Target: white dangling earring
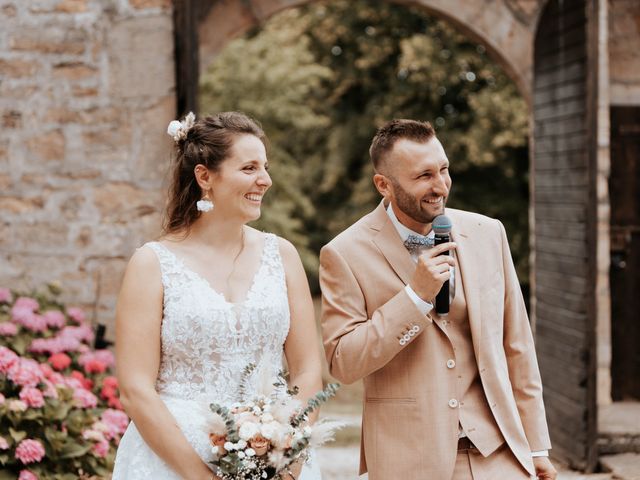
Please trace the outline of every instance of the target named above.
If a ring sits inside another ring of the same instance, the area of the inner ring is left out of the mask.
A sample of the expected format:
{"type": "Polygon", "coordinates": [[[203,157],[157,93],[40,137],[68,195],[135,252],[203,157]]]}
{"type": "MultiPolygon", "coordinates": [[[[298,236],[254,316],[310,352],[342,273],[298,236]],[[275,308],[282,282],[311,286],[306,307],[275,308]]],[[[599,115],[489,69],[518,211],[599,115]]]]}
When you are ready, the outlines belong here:
{"type": "Polygon", "coordinates": [[[197,210],[201,212],[207,212],[211,211],[214,207],[213,203],[209,197],[208,193],[205,193],[202,199],[198,201],[197,200],[196,206],[197,210]]]}

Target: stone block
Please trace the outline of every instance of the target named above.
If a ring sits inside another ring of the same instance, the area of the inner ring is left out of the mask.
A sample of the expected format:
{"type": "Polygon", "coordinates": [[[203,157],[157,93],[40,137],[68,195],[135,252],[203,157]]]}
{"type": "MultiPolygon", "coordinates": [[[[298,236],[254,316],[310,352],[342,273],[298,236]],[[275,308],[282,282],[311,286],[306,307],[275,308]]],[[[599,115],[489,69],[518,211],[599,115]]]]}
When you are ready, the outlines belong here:
{"type": "Polygon", "coordinates": [[[94,203],[101,216],[101,222],[113,224],[122,223],[131,223],[136,222],[142,217],[156,213],[160,210],[159,195],[157,191],[148,191],[131,184],[125,183],[111,183],[98,187],[94,191],[94,203]]]}
{"type": "Polygon", "coordinates": [[[106,43],[108,51],[110,75],[109,85],[110,89],[109,94],[112,98],[135,98],[141,100],[150,98],[154,100],[159,97],[165,97],[173,91],[175,86],[173,31],[172,19],[170,15],[131,18],[117,23],[109,31],[106,43]]]}
{"type": "Polygon", "coordinates": [[[9,78],[14,78],[29,77],[35,75],[39,69],[39,63],[35,61],[30,61],[19,59],[0,59],[0,76],[5,76],[9,78]]]}
{"type": "Polygon", "coordinates": [[[87,34],[84,30],[69,28],[42,28],[28,27],[21,30],[10,37],[9,45],[12,50],[37,52],[45,54],[60,54],[79,55],[85,52],[87,39],[87,34]]]}
{"type": "Polygon", "coordinates": [[[171,0],[130,0],[130,4],[133,8],[137,9],[158,8],[169,8],[171,5],[171,0]]]}
{"type": "Polygon", "coordinates": [[[14,110],[9,110],[2,114],[2,128],[12,129],[21,128],[22,126],[22,116],[21,112],[14,110]]]}
{"type": "Polygon", "coordinates": [[[75,97],[84,97],[97,96],[99,92],[97,88],[93,87],[87,87],[74,85],[72,88],[72,95],[75,97]]]}
{"type": "Polygon", "coordinates": [[[4,214],[23,214],[35,211],[40,210],[44,207],[44,200],[41,196],[29,198],[5,196],[0,197],[0,211],[4,214]]]}
{"type": "Polygon", "coordinates": [[[86,79],[88,77],[94,76],[97,72],[96,68],[81,62],[63,62],[65,63],[60,63],[53,66],[53,76],[56,78],[63,78],[69,81],[86,79]]]}
{"type": "Polygon", "coordinates": [[[17,10],[14,4],[7,4],[0,7],[0,12],[5,16],[9,18],[15,17],[17,13],[17,10]]]}
{"type": "Polygon", "coordinates": [[[599,459],[602,466],[603,470],[611,472],[616,480],[640,480],[640,454],[636,453],[627,453],[623,454],[604,456],[599,459]]]}
{"type": "Polygon", "coordinates": [[[65,147],[65,139],[62,130],[54,130],[49,132],[33,137],[26,142],[28,150],[34,160],[55,161],[61,161],[64,159],[65,147]]]}
{"type": "Polygon", "coordinates": [[[55,6],[55,10],[59,12],[70,13],[81,13],[87,11],[87,4],[86,0],[63,0],[55,6]]]}
{"type": "Polygon", "coordinates": [[[69,228],[65,223],[54,221],[37,221],[32,223],[17,223],[12,225],[12,232],[11,236],[13,244],[19,247],[21,252],[28,253],[47,253],[56,254],[72,252],[73,249],[68,240],[69,228]]]}
{"type": "Polygon", "coordinates": [[[175,118],[175,95],[170,95],[162,99],[159,103],[148,109],[134,112],[132,122],[135,140],[133,174],[135,180],[142,182],[154,182],[158,187],[166,176],[173,157],[174,147],[173,141],[166,133],[167,124],[175,118]]]}

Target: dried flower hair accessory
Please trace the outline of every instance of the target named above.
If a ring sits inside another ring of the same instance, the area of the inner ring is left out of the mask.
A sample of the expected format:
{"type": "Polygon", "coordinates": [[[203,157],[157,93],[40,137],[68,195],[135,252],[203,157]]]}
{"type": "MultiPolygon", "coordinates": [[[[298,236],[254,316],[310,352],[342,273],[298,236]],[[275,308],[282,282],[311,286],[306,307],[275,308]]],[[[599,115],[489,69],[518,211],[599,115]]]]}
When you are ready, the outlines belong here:
{"type": "Polygon", "coordinates": [[[189,112],[183,121],[174,120],[169,123],[167,130],[167,134],[171,136],[176,143],[180,141],[185,139],[189,131],[193,126],[195,122],[195,115],[193,112],[189,112]]]}

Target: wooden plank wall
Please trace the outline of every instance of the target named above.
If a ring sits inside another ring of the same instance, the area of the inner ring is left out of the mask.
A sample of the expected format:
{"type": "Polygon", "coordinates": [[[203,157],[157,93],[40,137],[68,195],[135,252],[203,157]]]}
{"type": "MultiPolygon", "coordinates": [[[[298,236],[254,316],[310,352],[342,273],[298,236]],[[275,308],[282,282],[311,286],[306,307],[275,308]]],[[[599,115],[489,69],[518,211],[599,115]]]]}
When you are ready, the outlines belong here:
{"type": "Polygon", "coordinates": [[[593,339],[593,245],[589,238],[591,228],[592,195],[589,153],[590,145],[588,62],[587,47],[588,37],[587,0],[551,0],[540,18],[535,44],[533,103],[534,107],[534,229],[535,255],[534,270],[536,317],[536,342],[544,389],[545,402],[553,446],[553,454],[580,468],[588,468],[589,448],[593,438],[591,411],[593,382],[591,343],[593,339]]]}

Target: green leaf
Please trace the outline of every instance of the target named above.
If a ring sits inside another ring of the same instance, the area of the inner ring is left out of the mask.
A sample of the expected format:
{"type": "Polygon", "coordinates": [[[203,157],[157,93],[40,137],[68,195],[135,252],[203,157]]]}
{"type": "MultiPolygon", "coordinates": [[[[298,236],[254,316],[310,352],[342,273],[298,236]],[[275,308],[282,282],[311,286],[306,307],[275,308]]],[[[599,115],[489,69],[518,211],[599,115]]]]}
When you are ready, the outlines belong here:
{"type": "Polygon", "coordinates": [[[84,455],[91,449],[91,445],[81,445],[76,442],[78,441],[67,441],[63,447],[60,451],[60,458],[75,458],[80,457],[84,455]]]}
{"type": "Polygon", "coordinates": [[[9,429],[10,437],[17,443],[18,443],[28,436],[26,431],[18,430],[14,430],[11,426],[9,429]]]}
{"type": "Polygon", "coordinates": [[[18,476],[17,474],[11,472],[11,471],[5,469],[1,469],[3,470],[0,470],[0,480],[17,480],[18,476]]]}

